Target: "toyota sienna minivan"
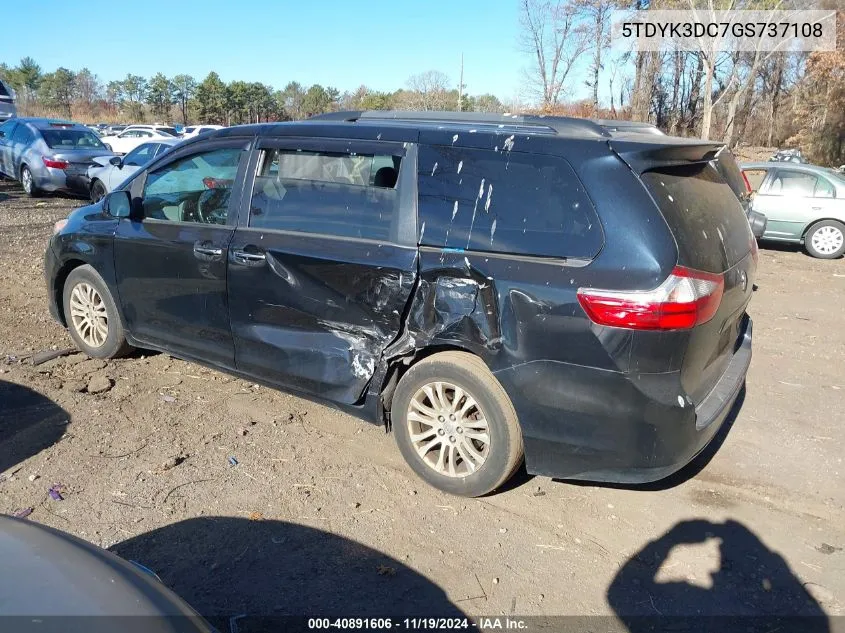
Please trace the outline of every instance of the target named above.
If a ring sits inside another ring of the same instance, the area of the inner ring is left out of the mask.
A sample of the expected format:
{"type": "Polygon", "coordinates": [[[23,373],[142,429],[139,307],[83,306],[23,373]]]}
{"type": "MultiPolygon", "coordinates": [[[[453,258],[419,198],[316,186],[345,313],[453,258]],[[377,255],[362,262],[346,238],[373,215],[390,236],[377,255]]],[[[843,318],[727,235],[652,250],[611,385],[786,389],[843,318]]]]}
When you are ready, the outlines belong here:
{"type": "Polygon", "coordinates": [[[50,309],[85,354],[111,359],[138,348],[157,350],[332,405],[391,429],[404,459],[421,478],[444,492],[481,496],[503,485],[524,460],[528,472],[560,478],[629,483],[656,481],[682,468],[706,446],[722,424],[742,388],[751,357],[752,322],[746,313],[757,267],[757,247],[739,201],[712,162],[719,159],[721,143],[650,134],[580,119],[463,113],[351,112],[319,116],[305,122],[235,126],[196,137],[151,162],[99,203],[76,210],[57,224],[44,258],[50,309]]]}

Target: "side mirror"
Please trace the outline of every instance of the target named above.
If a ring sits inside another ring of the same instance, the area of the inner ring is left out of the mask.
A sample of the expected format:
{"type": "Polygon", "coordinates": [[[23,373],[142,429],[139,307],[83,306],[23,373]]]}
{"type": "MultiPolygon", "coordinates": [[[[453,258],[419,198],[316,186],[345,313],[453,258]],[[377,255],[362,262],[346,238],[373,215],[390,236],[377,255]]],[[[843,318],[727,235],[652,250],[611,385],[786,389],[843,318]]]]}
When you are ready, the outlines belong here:
{"type": "Polygon", "coordinates": [[[110,164],[119,168],[122,168],[122,158],[118,156],[115,156],[111,158],[109,162],[110,164]]]}
{"type": "Polygon", "coordinates": [[[131,216],[131,202],[130,193],[126,191],[115,191],[106,195],[103,202],[103,208],[106,213],[115,218],[125,218],[131,216]]]}

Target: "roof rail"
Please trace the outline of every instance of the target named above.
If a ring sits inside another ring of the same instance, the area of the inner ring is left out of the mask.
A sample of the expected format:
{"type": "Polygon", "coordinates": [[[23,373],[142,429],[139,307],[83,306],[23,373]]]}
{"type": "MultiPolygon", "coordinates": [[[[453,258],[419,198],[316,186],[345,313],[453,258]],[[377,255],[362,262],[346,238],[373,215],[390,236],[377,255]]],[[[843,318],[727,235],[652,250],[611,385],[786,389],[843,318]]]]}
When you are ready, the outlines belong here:
{"type": "Polygon", "coordinates": [[[441,111],[417,111],[377,110],[375,111],[346,111],[329,113],[312,116],[309,120],[341,121],[353,122],[367,120],[371,121],[386,120],[412,122],[440,123],[479,124],[520,127],[545,128],[559,134],[584,134],[600,137],[611,137],[610,132],[600,125],[590,120],[566,117],[538,115],[508,114],[441,111]]]}

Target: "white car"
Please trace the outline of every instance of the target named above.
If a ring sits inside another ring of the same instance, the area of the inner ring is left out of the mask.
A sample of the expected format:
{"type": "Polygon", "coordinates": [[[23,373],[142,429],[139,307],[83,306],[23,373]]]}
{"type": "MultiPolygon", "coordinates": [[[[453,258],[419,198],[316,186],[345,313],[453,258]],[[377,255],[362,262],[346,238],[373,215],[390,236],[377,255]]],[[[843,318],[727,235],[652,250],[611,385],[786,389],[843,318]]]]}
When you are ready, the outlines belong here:
{"type": "Polygon", "coordinates": [[[223,129],[224,126],[218,125],[198,125],[194,126],[190,126],[186,127],[181,135],[182,139],[192,138],[206,132],[210,132],[216,130],[223,129]]]}
{"type": "Polygon", "coordinates": [[[93,165],[88,168],[87,174],[90,181],[90,194],[92,202],[97,202],[149,162],[182,141],[176,137],[168,139],[157,139],[140,145],[123,157],[106,156],[101,158],[97,157],[92,159],[93,165]]]}
{"type": "Polygon", "coordinates": [[[114,152],[118,154],[127,154],[141,144],[163,139],[172,139],[177,137],[175,129],[165,126],[148,126],[139,125],[128,127],[116,135],[102,137],[101,141],[114,152]]]}

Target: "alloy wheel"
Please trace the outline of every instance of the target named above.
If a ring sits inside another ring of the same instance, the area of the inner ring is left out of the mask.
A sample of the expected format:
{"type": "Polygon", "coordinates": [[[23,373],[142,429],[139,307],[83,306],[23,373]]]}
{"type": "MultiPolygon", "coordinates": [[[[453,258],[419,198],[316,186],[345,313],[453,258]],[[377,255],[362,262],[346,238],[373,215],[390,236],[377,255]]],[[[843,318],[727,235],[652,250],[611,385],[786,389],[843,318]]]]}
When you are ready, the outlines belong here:
{"type": "Polygon", "coordinates": [[[482,410],[472,395],[457,385],[442,381],[426,383],[411,398],[406,417],[411,443],[422,461],[440,475],[451,477],[466,477],[478,471],[486,461],[490,450],[490,435],[488,422],[482,410]]]}
{"type": "Polygon", "coordinates": [[[101,347],[106,341],[108,334],[108,316],[105,304],[98,291],[90,284],[82,282],[76,285],[71,292],[69,303],[71,312],[71,319],[74,329],[86,345],[95,348],[101,347]]]}

